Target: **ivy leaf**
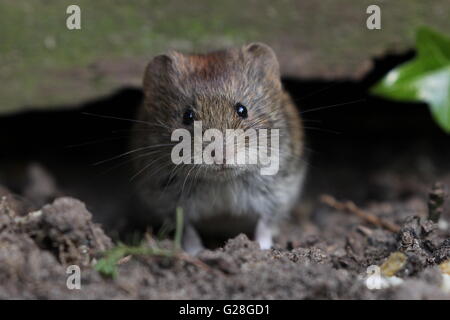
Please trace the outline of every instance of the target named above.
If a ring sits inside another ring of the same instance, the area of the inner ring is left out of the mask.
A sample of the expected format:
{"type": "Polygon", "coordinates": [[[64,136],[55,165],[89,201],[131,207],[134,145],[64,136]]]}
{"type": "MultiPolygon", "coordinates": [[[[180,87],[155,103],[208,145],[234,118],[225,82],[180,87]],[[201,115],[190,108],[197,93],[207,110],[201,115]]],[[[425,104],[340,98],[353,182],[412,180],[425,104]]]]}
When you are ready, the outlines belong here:
{"type": "Polygon", "coordinates": [[[450,133],[450,39],[426,27],[422,27],[417,30],[416,39],[417,54],[414,59],[399,66],[387,73],[384,78],[371,89],[371,93],[387,98],[399,101],[412,102],[425,102],[429,104],[432,115],[434,119],[445,132],[450,133]]]}

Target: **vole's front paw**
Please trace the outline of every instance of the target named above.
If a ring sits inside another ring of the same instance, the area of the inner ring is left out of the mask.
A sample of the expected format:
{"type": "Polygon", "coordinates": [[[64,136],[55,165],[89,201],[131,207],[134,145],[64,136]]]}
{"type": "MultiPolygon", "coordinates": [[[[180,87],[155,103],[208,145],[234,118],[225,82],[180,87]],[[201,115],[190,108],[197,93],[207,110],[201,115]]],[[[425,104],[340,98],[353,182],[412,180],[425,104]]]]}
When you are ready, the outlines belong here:
{"type": "Polygon", "coordinates": [[[201,239],[194,227],[190,224],[186,224],[184,230],[182,244],[184,252],[185,251],[189,254],[193,256],[197,255],[200,252],[204,249],[204,247],[201,239]]]}
{"type": "Polygon", "coordinates": [[[272,229],[261,219],[260,219],[257,224],[255,232],[255,239],[259,244],[261,249],[264,250],[270,249],[272,246],[272,229]]]}

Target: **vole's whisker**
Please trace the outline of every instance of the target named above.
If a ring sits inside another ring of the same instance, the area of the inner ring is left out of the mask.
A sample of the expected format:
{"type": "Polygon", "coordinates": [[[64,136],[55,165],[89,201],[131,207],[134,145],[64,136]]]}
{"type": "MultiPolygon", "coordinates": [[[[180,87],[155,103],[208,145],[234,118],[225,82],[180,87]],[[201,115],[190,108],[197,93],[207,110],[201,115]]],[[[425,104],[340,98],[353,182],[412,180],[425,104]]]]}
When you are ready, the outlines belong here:
{"type": "Polygon", "coordinates": [[[198,174],[201,169],[201,167],[199,166],[193,166],[198,168],[195,169],[195,172],[192,179],[191,180],[189,187],[187,190],[187,194],[191,194],[189,193],[191,192],[198,175],[198,174]]]}
{"type": "Polygon", "coordinates": [[[305,130],[314,130],[328,133],[337,134],[341,134],[341,132],[333,130],[320,128],[318,127],[304,127],[305,130]]]}
{"type": "Polygon", "coordinates": [[[319,93],[323,92],[332,88],[339,84],[339,83],[336,82],[329,85],[324,88],[319,89],[307,94],[304,96],[300,97],[296,99],[295,98],[295,102],[298,102],[306,99],[319,93]]]}
{"type": "Polygon", "coordinates": [[[308,119],[304,119],[303,118],[302,123],[321,123],[324,121],[320,120],[308,119]]]}
{"type": "Polygon", "coordinates": [[[164,193],[166,192],[171,180],[175,175],[177,173],[178,169],[182,167],[183,166],[179,166],[183,163],[179,163],[175,165],[175,166],[171,171],[167,180],[167,182],[164,187],[162,194],[166,194],[164,193]]]}
{"type": "Polygon", "coordinates": [[[107,159],[97,162],[93,164],[95,166],[100,164],[105,163],[109,161],[115,160],[133,153],[148,149],[152,148],[169,146],[173,146],[175,144],[158,144],[160,145],[155,145],[142,147],[128,151],[126,152],[107,159]]]}
{"type": "Polygon", "coordinates": [[[164,153],[163,155],[159,157],[154,159],[149,163],[146,165],[130,178],[130,182],[132,181],[148,168],[156,162],[161,159],[165,156],[166,156],[164,153]]]}
{"type": "Polygon", "coordinates": [[[311,148],[304,145],[303,144],[303,148],[308,151],[314,153],[321,153],[311,148]]]}
{"type": "Polygon", "coordinates": [[[103,115],[90,113],[86,112],[82,112],[83,115],[85,115],[97,117],[107,119],[117,120],[128,121],[136,123],[140,123],[148,125],[151,125],[152,123],[145,121],[133,119],[124,118],[115,116],[103,115]]]}
{"type": "MultiPolygon", "coordinates": [[[[128,129],[116,130],[112,131],[112,133],[123,132],[151,132],[155,130],[155,129],[149,126],[148,128],[138,128],[128,129]]],[[[154,126],[154,125],[155,124],[151,125],[154,126]]]]}
{"type": "Polygon", "coordinates": [[[192,167],[188,172],[185,178],[182,186],[181,195],[183,195],[184,191],[184,189],[186,182],[189,177],[189,176],[192,171],[193,170],[194,170],[196,166],[194,165],[192,165],[192,167]]]}
{"type": "Polygon", "coordinates": [[[161,153],[161,150],[155,150],[129,159],[127,159],[109,168],[103,172],[101,173],[104,174],[105,174],[128,163],[136,160],[143,157],[147,157],[152,155],[155,154],[161,153]]]}
{"type": "Polygon", "coordinates": [[[158,122],[157,125],[163,128],[165,128],[170,130],[174,129],[165,124],[159,119],[156,121],[158,122]]]}
{"type": "Polygon", "coordinates": [[[153,168],[152,169],[151,171],[147,173],[147,179],[149,179],[153,177],[156,174],[160,173],[162,170],[167,168],[171,166],[172,164],[169,162],[165,162],[160,165],[153,168]]]}
{"type": "Polygon", "coordinates": [[[322,106],[312,109],[301,112],[301,114],[305,114],[306,113],[311,112],[328,109],[331,108],[341,106],[358,103],[367,100],[365,99],[360,99],[356,100],[347,102],[330,105],[322,106]]]}
{"type": "Polygon", "coordinates": [[[130,137],[129,135],[126,136],[114,137],[98,139],[84,142],[82,143],[70,145],[66,146],[66,148],[72,148],[95,144],[104,142],[118,140],[127,138],[131,138],[130,137]]]}

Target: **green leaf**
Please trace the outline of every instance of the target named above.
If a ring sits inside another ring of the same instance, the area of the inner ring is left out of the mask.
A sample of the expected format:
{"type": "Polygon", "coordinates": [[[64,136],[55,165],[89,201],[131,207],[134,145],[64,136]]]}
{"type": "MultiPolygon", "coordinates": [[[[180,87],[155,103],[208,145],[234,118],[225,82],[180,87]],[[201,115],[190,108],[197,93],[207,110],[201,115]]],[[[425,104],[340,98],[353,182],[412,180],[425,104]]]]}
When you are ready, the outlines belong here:
{"type": "Polygon", "coordinates": [[[444,65],[450,63],[450,39],[439,33],[429,28],[425,27],[421,27],[417,29],[416,36],[416,40],[417,50],[419,54],[424,57],[428,61],[438,66],[444,65]]]}
{"type": "Polygon", "coordinates": [[[429,104],[432,115],[436,122],[448,133],[450,133],[450,39],[426,27],[422,27],[417,30],[416,38],[417,54],[414,59],[397,67],[386,74],[384,78],[371,88],[371,93],[387,98],[400,101],[411,102],[425,102],[429,104]]]}
{"type": "Polygon", "coordinates": [[[413,85],[422,77],[429,72],[434,70],[429,67],[427,61],[421,60],[417,60],[403,64],[387,73],[385,77],[372,88],[371,92],[377,95],[395,100],[409,102],[421,102],[420,98],[418,94],[416,85],[413,85]]]}
{"type": "Polygon", "coordinates": [[[450,133],[450,65],[445,68],[446,69],[439,70],[424,76],[416,82],[418,94],[421,100],[428,102],[434,119],[447,133],[450,133]]]}

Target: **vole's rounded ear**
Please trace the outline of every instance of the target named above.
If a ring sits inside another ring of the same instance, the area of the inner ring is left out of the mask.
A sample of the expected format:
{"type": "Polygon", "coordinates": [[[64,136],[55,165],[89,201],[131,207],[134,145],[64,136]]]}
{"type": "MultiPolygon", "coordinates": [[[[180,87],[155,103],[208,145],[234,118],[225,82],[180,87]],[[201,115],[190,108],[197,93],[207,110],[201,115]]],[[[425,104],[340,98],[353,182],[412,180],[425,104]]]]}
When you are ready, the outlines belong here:
{"type": "Polygon", "coordinates": [[[276,55],[271,47],[263,43],[259,42],[254,42],[256,43],[251,43],[247,45],[244,47],[246,51],[250,53],[256,57],[262,57],[275,58],[276,60],[276,55]]]}
{"type": "Polygon", "coordinates": [[[249,60],[256,64],[257,68],[263,71],[263,73],[271,77],[278,78],[280,77],[280,73],[278,60],[275,53],[271,47],[263,43],[257,42],[243,46],[244,55],[251,59],[249,60]]]}
{"type": "Polygon", "coordinates": [[[145,92],[156,83],[164,81],[168,78],[168,74],[173,62],[171,57],[166,54],[162,54],[164,55],[159,55],[153,58],[148,64],[145,70],[144,79],[143,81],[144,91],[145,92]]]}

